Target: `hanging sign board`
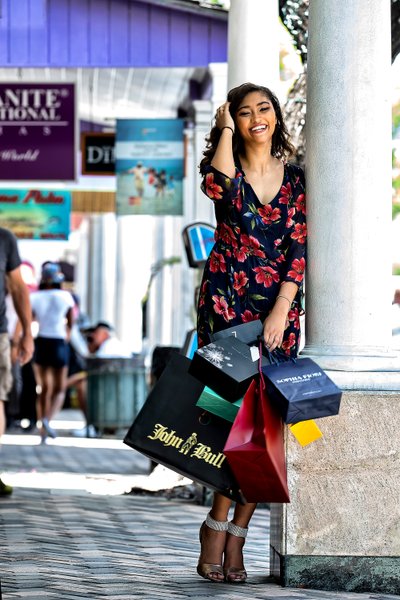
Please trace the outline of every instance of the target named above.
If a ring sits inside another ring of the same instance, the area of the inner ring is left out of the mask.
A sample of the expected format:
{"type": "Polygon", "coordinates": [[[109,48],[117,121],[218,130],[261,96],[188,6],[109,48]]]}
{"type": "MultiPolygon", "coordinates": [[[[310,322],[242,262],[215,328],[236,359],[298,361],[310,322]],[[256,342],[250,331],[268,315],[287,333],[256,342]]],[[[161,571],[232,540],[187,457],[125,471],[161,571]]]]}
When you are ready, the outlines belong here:
{"type": "Polygon", "coordinates": [[[75,130],[76,109],[75,104],[75,86],[71,83],[44,83],[30,82],[26,83],[0,83],[0,180],[48,180],[75,180],[76,139],[75,130]]]}
{"type": "Polygon", "coordinates": [[[115,133],[85,132],[81,134],[82,173],[82,175],[109,176],[115,174],[115,154],[114,150],[115,144],[115,133]]]}
{"type": "Polygon", "coordinates": [[[70,227],[71,193],[66,191],[4,189],[0,189],[0,206],[1,226],[11,230],[17,238],[24,239],[47,240],[67,240],[69,235],[70,227]]]}
{"type": "Polygon", "coordinates": [[[183,215],[183,202],[182,181],[184,173],[184,160],[183,119],[133,119],[131,120],[117,120],[116,147],[117,200],[116,205],[117,214],[122,215],[138,214],[149,215],[183,215]]]}
{"type": "Polygon", "coordinates": [[[193,268],[204,268],[204,265],[215,243],[214,235],[215,229],[213,226],[206,223],[196,222],[185,227],[182,234],[189,265],[193,268]]]}

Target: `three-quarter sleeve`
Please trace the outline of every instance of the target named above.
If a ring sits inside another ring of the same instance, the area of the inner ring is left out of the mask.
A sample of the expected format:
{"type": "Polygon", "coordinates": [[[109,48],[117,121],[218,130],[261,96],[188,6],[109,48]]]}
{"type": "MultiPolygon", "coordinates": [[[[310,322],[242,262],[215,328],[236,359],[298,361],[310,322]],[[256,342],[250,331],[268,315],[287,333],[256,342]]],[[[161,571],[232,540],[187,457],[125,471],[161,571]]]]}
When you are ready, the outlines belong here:
{"type": "Polygon", "coordinates": [[[287,267],[286,273],[283,280],[294,283],[301,287],[303,282],[306,263],[306,241],[307,235],[306,212],[305,181],[302,169],[292,166],[293,172],[291,184],[293,188],[292,198],[289,204],[288,228],[289,230],[287,235],[288,243],[285,259],[285,263],[287,267]]]}
{"type": "Polygon", "coordinates": [[[210,165],[207,165],[202,181],[201,186],[202,191],[215,203],[222,202],[231,202],[236,201],[241,194],[241,184],[243,176],[241,172],[236,168],[235,178],[231,179],[210,165]]]}

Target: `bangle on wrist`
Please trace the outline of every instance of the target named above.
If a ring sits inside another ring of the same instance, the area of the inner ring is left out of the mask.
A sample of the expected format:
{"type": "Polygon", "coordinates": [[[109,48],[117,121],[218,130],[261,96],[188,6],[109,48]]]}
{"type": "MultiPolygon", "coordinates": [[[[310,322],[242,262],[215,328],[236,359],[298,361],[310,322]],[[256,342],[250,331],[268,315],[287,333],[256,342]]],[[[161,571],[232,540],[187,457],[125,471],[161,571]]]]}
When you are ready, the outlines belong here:
{"type": "Polygon", "coordinates": [[[284,299],[289,303],[289,307],[291,307],[292,303],[292,301],[287,297],[283,295],[279,294],[278,296],[277,294],[277,300],[278,298],[282,298],[284,299]]]}
{"type": "Polygon", "coordinates": [[[233,128],[229,126],[223,126],[220,130],[222,134],[222,131],[225,129],[230,129],[232,132],[233,135],[235,133],[233,128]]]}

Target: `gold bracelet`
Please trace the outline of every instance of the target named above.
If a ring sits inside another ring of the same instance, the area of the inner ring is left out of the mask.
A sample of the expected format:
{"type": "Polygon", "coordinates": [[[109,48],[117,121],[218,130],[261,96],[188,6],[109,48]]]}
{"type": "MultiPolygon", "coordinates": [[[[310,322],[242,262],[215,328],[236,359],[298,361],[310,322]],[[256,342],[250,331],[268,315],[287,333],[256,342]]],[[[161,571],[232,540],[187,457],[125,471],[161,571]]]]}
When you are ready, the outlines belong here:
{"type": "Polygon", "coordinates": [[[283,295],[277,295],[277,299],[280,298],[282,298],[288,301],[290,308],[292,304],[292,301],[290,299],[283,295]]]}

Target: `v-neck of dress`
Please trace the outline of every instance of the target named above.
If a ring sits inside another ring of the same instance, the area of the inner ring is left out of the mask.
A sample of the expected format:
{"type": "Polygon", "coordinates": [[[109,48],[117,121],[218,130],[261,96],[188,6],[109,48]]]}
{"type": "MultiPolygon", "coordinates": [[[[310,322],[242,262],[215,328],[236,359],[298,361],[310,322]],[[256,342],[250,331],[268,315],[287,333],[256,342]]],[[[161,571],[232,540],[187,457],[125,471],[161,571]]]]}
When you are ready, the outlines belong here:
{"type": "Polygon", "coordinates": [[[260,205],[265,207],[266,206],[271,205],[276,199],[280,197],[280,193],[283,185],[284,185],[286,177],[286,163],[284,163],[284,169],[282,181],[279,188],[277,193],[270,201],[266,203],[262,203],[258,197],[255,191],[250,182],[247,181],[245,172],[241,165],[240,160],[238,165],[242,174],[243,178],[243,180],[246,184],[251,190],[255,198],[260,205]]]}

